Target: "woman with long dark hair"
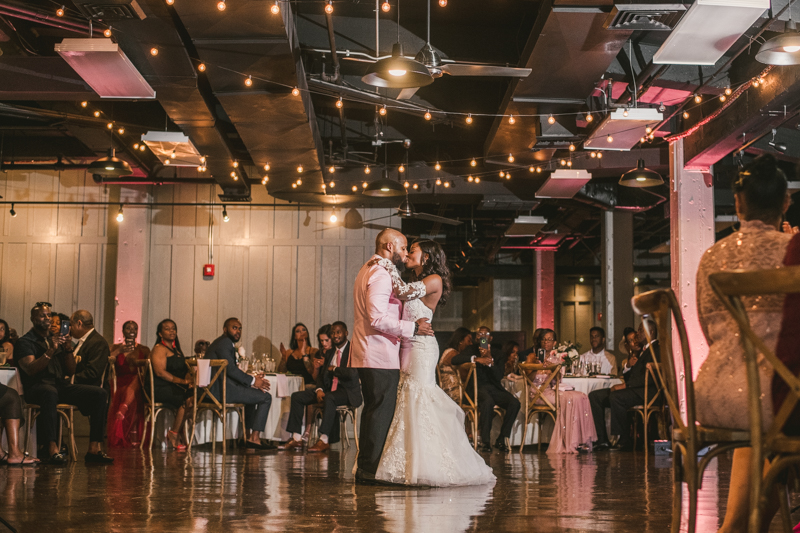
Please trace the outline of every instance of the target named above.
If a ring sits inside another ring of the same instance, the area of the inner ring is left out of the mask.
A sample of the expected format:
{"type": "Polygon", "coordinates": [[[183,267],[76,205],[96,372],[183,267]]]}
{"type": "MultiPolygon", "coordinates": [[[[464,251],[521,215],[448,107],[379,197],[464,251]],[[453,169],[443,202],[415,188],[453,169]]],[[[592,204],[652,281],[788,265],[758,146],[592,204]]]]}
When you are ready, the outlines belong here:
{"type": "MultiPolygon", "coordinates": [[[[409,339],[401,338],[401,376],[398,388],[396,408],[375,478],[399,484],[439,486],[484,484],[495,479],[492,470],[471,446],[464,430],[464,412],[434,381],[435,368],[439,360],[439,348],[434,336],[414,336],[409,339]]],[[[405,265],[411,272],[412,283],[405,285],[391,260],[383,259],[376,261],[391,274],[395,294],[406,302],[403,307],[403,320],[414,322],[423,318],[431,320],[437,306],[446,302],[451,290],[450,274],[446,257],[440,245],[432,240],[420,240],[411,245],[405,265]]]]}
{"type": "Polygon", "coordinates": [[[451,366],[451,360],[468,346],[472,344],[472,334],[467,328],[459,327],[453,333],[448,343],[447,347],[443,353],[438,365],[440,382],[440,387],[458,404],[461,400],[460,395],[459,380],[456,369],[451,366]]]}
{"type": "Polygon", "coordinates": [[[11,363],[13,362],[13,356],[14,346],[10,339],[11,335],[11,331],[6,321],[0,318],[0,349],[3,353],[2,360],[0,364],[11,363]]]}
{"type": "Polygon", "coordinates": [[[315,381],[313,373],[313,363],[312,359],[319,351],[310,344],[308,328],[302,323],[297,323],[292,329],[290,344],[288,351],[284,346],[282,342],[280,346],[282,357],[278,368],[278,372],[290,372],[303,377],[306,387],[314,386],[315,381]]]}
{"type": "Polygon", "coordinates": [[[194,379],[187,364],[178,339],[176,323],[170,319],[164,319],[157,325],[157,341],[150,355],[154,376],[154,401],[176,411],[173,427],[168,434],[168,439],[173,449],[186,450],[186,445],[181,442],[180,431],[188,411],[192,407],[194,379]]]}

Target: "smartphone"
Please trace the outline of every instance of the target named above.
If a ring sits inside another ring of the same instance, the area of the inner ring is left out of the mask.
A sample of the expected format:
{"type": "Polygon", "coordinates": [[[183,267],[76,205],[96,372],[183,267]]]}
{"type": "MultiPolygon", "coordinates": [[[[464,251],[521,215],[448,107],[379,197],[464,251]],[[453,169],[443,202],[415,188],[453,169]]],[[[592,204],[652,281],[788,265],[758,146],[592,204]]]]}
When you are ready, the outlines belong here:
{"type": "Polygon", "coordinates": [[[65,336],[69,334],[70,330],[70,323],[67,321],[62,321],[60,329],[60,336],[65,336]]]}
{"type": "Polygon", "coordinates": [[[488,349],[489,345],[488,340],[486,337],[482,337],[479,341],[479,347],[483,349],[488,349]]]}

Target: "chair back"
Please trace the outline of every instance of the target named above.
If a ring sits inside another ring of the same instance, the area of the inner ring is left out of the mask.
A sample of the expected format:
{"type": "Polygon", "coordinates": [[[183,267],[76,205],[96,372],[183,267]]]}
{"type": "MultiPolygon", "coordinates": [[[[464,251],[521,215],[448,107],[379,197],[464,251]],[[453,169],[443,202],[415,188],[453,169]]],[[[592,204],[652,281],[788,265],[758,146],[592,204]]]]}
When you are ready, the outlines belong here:
{"type": "MultiPolygon", "coordinates": [[[[210,381],[207,385],[202,387],[198,386],[199,372],[195,372],[194,402],[195,410],[203,402],[212,404],[215,409],[222,410],[226,404],[227,400],[227,371],[228,361],[224,359],[213,359],[208,361],[210,366],[213,370],[210,381]],[[212,386],[220,379],[222,392],[219,398],[212,392],[212,386]],[[198,391],[203,391],[198,395],[198,391]]],[[[197,359],[189,359],[186,363],[190,366],[198,366],[197,359]]]]}
{"type": "MultiPolygon", "coordinates": [[[[695,402],[692,375],[692,366],[687,334],[681,310],[673,291],[669,289],[658,289],[640,294],[632,299],[632,306],[637,313],[651,318],[656,322],[657,330],[663,333],[658,337],[661,351],[660,362],[652,368],[660,378],[655,381],[663,384],[666,399],[673,417],[673,423],[682,433],[687,444],[687,456],[696,457],[697,435],[695,402]],[[672,336],[668,334],[673,318],[679,339],[684,378],[679,382],[672,342],[672,336]],[[681,417],[679,390],[684,393],[686,412],[686,424],[681,417]]],[[[644,328],[648,341],[652,341],[648,328],[644,328]]]]}
{"type": "Polygon", "coordinates": [[[709,282],[712,289],[729,311],[739,327],[741,333],[740,337],[744,348],[748,382],[749,414],[752,443],[754,447],[760,448],[762,438],[765,446],[769,447],[778,439],[783,437],[783,427],[796,408],[800,394],[800,381],[750,327],[746,310],[741,298],[745,296],[758,296],[796,293],[800,293],[800,266],[791,266],[775,269],[756,271],[730,271],[714,273],[709,276],[709,282]],[[772,367],[776,376],[787,384],[790,392],[775,415],[772,425],[768,429],[766,434],[762,437],[762,424],[760,377],[758,366],[758,357],[760,353],[772,367]]]}
{"type": "Polygon", "coordinates": [[[660,372],[659,363],[655,362],[651,362],[646,364],[645,398],[645,406],[646,410],[652,409],[660,397],[663,390],[663,382],[660,376],[660,372]],[[652,399],[649,393],[650,384],[651,380],[655,385],[656,390],[654,394],[652,394],[652,399]]]}
{"type": "Polygon", "coordinates": [[[151,409],[154,407],[154,381],[153,377],[152,363],[150,359],[145,359],[143,360],[136,360],[134,364],[136,368],[145,404],[151,409]]]}
{"type": "Polygon", "coordinates": [[[525,380],[525,401],[524,405],[526,414],[533,410],[557,412],[559,403],[559,386],[561,378],[561,371],[562,365],[556,364],[530,363],[521,363],[519,367],[525,380]],[[540,371],[544,371],[548,373],[544,381],[540,385],[535,382],[536,376],[540,371]],[[555,401],[551,403],[544,394],[553,385],[555,401]],[[541,404],[537,403],[541,399],[541,404]]]}
{"type": "Polygon", "coordinates": [[[473,411],[477,414],[478,388],[476,369],[476,363],[471,362],[462,364],[453,368],[457,371],[455,373],[458,379],[459,396],[460,400],[459,404],[462,409],[466,411],[473,411]],[[472,396],[466,393],[471,379],[472,379],[472,396]]]}

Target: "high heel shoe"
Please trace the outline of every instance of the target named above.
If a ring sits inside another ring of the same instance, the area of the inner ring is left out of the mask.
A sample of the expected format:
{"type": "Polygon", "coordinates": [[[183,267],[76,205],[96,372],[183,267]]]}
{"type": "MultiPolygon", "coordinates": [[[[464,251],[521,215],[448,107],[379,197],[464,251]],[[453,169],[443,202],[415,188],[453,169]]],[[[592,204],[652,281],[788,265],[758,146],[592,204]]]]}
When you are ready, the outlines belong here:
{"type": "Polygon", "coordinates": [[[186,450],[186,445],[181,443],[180,442],[180,438],[178,432],[170,430],[168,432],[168,439],[173,449],[180,451],[186,450]]]}

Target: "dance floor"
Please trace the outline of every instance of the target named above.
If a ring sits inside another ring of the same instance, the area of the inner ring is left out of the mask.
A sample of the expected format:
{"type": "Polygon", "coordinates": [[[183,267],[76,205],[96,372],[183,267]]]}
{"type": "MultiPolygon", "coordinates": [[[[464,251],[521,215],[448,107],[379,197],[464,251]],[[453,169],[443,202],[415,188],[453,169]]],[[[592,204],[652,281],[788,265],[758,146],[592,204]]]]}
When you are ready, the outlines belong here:
{"type": "MultiPolygon", "coordinates": [[[[224,456],[207,451],[142,453],[138,450],[111,450],[117,462],[111,467],[86,466],[82,461],[63,468],[0,468],[0,515],[21,532],[72,531],[163,531],[167,532],[310,531],[426,532],[499,531],[528,532],[610,531],[661,532],[669,530],[672,488],[670,458],[634,453],[608,452],[592,455],[552,457],[534,450],[521,454],[492,454],[489,461],[498,479],[493,486],[440,489],[414,489],[354,485],[351,472],[355,454],[354,449],[320,455],[280,452],[264,454],[237,450],[224,456]]],[[[723,516],[731,458],[715,459],[708,471],[701,496],[698,532],[715,531],[723,516]]]]}

